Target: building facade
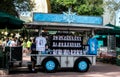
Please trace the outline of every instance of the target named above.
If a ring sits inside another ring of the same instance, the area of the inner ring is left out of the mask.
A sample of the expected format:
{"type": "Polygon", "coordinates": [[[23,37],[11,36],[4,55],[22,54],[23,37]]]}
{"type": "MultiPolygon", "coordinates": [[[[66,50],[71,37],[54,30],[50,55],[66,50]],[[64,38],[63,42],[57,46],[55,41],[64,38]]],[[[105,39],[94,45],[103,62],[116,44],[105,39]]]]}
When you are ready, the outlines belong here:
{"type": "Polygon", "coordinates": [[[51,11],[50,0],[35,0],[35,9],[34,7],[33,12],[37,12],[46,13],[50,13],[51,11]]]}

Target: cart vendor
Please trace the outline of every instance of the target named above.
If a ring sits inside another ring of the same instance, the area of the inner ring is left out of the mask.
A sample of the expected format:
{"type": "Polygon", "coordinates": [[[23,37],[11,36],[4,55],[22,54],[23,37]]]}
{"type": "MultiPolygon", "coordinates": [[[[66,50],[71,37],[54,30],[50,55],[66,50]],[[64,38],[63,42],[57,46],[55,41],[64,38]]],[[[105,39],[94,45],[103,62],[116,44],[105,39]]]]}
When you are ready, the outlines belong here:
{"type": "Polygon", "coordinates": [[[35,39],[34,37],[31,47],[31,52],[32,56],[31,54],[32,67],[32,71],[34,72],[35,70],[36,58],[37,51],[36,50],[36,46],[35,39]]]}

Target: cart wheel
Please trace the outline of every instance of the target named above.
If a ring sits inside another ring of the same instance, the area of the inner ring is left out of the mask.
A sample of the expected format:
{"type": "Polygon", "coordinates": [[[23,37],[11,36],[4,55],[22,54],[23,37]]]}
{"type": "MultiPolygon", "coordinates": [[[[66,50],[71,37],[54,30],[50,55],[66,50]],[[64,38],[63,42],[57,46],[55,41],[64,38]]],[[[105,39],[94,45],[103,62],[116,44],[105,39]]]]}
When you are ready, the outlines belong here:
{"type": "Polygon", "coordinates": [[[75,66],[75,70],[76,68],[78,72],[87,72],[89,68],[89,63],[85,60],[80,60],[80,59],[76,62],[75,66]]]}
{"type": "Polygon", "coordinates": [[[58,65],[55,59],[45,59],[44,64],[43,62],[43,67],[46,72],[55,72],[58,66],[58,65]]]}

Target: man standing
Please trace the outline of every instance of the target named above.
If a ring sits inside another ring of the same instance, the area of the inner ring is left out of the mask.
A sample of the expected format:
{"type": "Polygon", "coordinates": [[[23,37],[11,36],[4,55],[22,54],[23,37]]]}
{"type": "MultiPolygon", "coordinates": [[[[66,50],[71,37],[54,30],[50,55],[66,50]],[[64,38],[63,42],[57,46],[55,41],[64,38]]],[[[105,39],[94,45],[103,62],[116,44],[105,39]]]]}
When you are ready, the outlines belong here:
{"type": "Polygon", "coordinates": [[[32,71],[35,72],[35,68],[36,60],[36,56],[35,55],[37,54],[36,50],[36,46],[35,39],[34,37],[31,47],[31,52],[32,56],[31,54],[32,67],[32,71]]]}

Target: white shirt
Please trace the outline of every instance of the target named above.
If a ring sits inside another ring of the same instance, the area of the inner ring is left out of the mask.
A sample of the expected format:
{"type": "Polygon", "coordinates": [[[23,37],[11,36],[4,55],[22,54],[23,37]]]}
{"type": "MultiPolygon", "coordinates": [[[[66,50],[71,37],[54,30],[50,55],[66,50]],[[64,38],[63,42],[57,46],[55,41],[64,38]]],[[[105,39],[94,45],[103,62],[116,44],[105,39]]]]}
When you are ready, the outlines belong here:
{"type": "Polygon", "coordinates": [[[47,42],[46,43],[46,38],[41,36],[37,37],[36,36],[35,42],[36,40],[36,51],[45,51],[45,46],[47,42]]]}
{"type": "Polygon", "coordinates": [[[10,46],[16,46],[17,45],[15,41],[12,40],[10,43],[10,46]]]}

